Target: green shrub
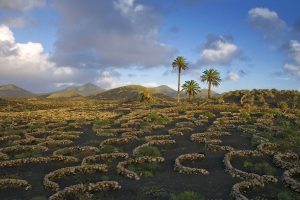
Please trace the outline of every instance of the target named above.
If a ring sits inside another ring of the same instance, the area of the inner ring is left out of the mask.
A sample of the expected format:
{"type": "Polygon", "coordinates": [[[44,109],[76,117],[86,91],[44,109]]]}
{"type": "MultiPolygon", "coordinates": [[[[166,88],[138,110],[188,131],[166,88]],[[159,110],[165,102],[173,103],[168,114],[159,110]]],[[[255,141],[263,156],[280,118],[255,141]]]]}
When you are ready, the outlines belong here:
{"type": "Polygon", "coordinates": [[[101,119],[97,118],[94,122],[93,126],[96,128],[101,128],[105,126],[109,126],[113,125],[114,121],[111,119],[101,119]]]}
{"type": "Polygon", "coordinates": [[[244,168],[248,168],[253,167],[253,165],[249,160],[248,162],[247,160],[243,162],[243,166],[244,168]]]}
{"type": "Polygon", "coordinates": [[[157,162],[150,162],[148,163],[144,163],[142,167],[144,169],[146,169],[150,171],[154,171],[154,170],[158,169],[159,165],[157,162]]]}
{"type": "Polygon", "coordinates": [[[205,112],[204,115],[205,116],[210,119],[211,118],[217,117],[214,115],[216,114],[214,114],[210,112],[205,112]]]}
{"type": "Polygon", "coordinates": [[[255,173],[262,174],[271,175],[275,175],[276,171],[271,165],[266,162],[262,162],[264,163],[257,163],[253,165],[253,170],[255,173]]]}
{"type": "Polygon", "coordinates": [[[185,192],[180,193],[176,195],[175,194],[171,194],[171,196],[170,200],[202,200],[206,199],[202,196],[201,196],[194,192],[189,191],[185,191],[185,192]]]}
{"type": "Polygon", "coordinates": [[[289,107],[287,103],[285,102],[280,102],[278,105],[278,109],[279,107],[282,111],[286,111],[289,107]]]}
{"type": "Polygon", "coordinates": [[[36,196],[30,199],[31,200],[48,200],[48,198],[43,196],[36,196]]]}
{"type": "Polygon", "coordinates": [[[170,123],[171,119],[166,116],[160,115],[156,113],[153,112],[151,113],[147,116],[147,121],[153,122],[153,123],[162,125],[166,125],[166,124],[170,123]]]}
{"type": "Polygon", "coordinates": [[[105,175],[103,175],[102,177],[101,175],[101,180],[104,181],[109,181],[110,179],[110,177],[105,175]]]}
{"type": "Polygon", "coordinates": [[[156,147],[150,146],[146,146],[141,148],[140,148],[137,154],[137,157],[148,156],[157,157],[161,156],[161,154],[158,148],[156,147]]]}
{"type": "Polygon", "coordinates": [[[255,164],[247,160],[243,162],[243,167],[249,170],[251,170],[255,173],[262,174],[270,175],[274,175],[276,172],[276,171],[270,164],[266,162],[260,163],[255,163],[255,164]]]}
{"type": "Polygon", "coordinates": [[[38,157],[42,156],[41,153],[42,152],[36,151],[32,150],[34,151],[26,152],[14,155],[15,158],[18,159],[25,158],[34,157],[38,157]]]}
{"type": "Polygon", "coordinates": [[[256,196],[254,200],[266,200],[266,198],[260,196],[256,196]]]}
{"type": "Polygon", "coordinates": [[[136,172],[139,176],[148,177],[153,177],[154,175],[155,170],[157,170],[159,166],[159,164],[155,162],[149,162],[151,163],[147,163],[136,165],[128,165],[127,168],[128,170],[136,172]]]}
{"type": "Polygon", "coordinates": [[[290,193],[286,191],[281,191],[283,192],[278,193],[277,198],[279,200],[293,200],[293,198],[290,194],[290,193]]]}
{"type": "Polygon", "coordinates": [[[140,128],[143,129],[148,128],[150,126],[149,122],[145,121],[142,121],[140,124],[140,128]]]}
{"type": "Polygon", "coordinates": [[[103,147],[100,149],[101,154],[102,153],[111,153],[119,151],[117,150],[119,149],[111,145],[107,145],[103,147]]]}
{"type": "Polygon", "coordinates": [[[249,112],[245,111],[240,111],[240,117],[246,119],[248,119],[250,116],[249,112]]]}
{"type": "Polygon", "coordinates": [[[272,114],[276,117],[281,117],[283,114],[281,110],[277,108],[275,108],[271,110],[271,114],[272,114]]]}
{"type": "Polygon", "coordinates": [[[251,138],[251,146],[253,147],[257,147],[261,142],[259,139],[255,138],[251,138]]]}
{"type": "Polygon", "coordinates": [[[155,175],[150,171],[141,171],[139,175],[145,177],[152,177],[155,175]]]}

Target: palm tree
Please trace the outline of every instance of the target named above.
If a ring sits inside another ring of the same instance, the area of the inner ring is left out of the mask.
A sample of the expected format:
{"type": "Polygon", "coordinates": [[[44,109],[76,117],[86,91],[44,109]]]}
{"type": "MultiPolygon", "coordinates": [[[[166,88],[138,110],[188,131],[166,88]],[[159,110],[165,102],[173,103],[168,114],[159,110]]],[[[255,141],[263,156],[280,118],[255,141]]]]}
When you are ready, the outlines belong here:
{"type": "Polygon", "coordinates": [[[221,81],[220,74],[217,70],[213,69],[209,69],[204,71],[202,76],[201,77],[202,82],[207,82],[208,84],[208,98],[211,98],[211,88],[212,84],[214,86],[219,86],[221,81]]]}
{"type": "Polygon", "coordinates": [[[199,84],[196,81],[192,80],[190,81],[186,81],[182,86],[183,89],[181,90],[185,91],[185,93],[189,95],[189,101],[191,101],[194,96],[200,91],[201,91],[200,88],[199,84]]]}
{"type": "Polygon", "coordinates": [[[177,100],[178,104],[180,100],[180,79],[181,71],[184,70],[188,69],[188,64],[186,60],[183,56],[179,56],[172,62],[172,66],[174,69],[178,69],[178,87],[177,100]]]}

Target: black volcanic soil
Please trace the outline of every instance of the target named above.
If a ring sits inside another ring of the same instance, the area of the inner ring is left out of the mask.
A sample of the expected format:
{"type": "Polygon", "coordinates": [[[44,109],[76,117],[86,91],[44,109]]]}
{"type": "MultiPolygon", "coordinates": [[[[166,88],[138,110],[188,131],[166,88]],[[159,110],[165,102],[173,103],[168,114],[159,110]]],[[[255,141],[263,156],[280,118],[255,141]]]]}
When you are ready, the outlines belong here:
{"type": "MultiPolygon", "coordinates": [[[[116,170],[117,160],[109,164],[109,171],[106,173],[99,173],[71,176],[61,179],[57,181],[62,188],[75,184],[94,182],[106,179],[118,181],[122,187],[119,191],[98,192],[94,194],[96,199],[123,199],[133,200],[138,199],[159,199],[166,200],[170,198],[170,194],[188,191],[193,191],[202,195],[207,199],[229,199],[230,192],[233,185],[241,181],[240,179],[232,178],[224,169],[223,161],[225,152],[208,152],[203,144],[190,141],[191,132],[182,136],[171,137],[176,140],[176,144],[160,147],[159,148],[165,161],[160,164],[153,177],[141,177],[140,181],[131,180],[117,174],[116,170]],[[201,153],[205,155],[204,160],[194,161],[185,161],[183,164],[187,166],[201,168],[205,169],[209,171],[209,176],[180,174],[174,170],[174,164],[175,160],[179,155],[188,153],[201,153]]],[[[32,186],[32,190],[26,191],[19,189],[14,189],[0,190],[0,200],[25,200],[42,199],[46,199],[53,193],[45,189],[43,185],[43,177],[50,172],[63,167],[80,165],[80,162],[71,164],[56,163],[28,165],[20,167],[3,168],[0,172],[0,177],[13,177],[27,180],[32,186]]],[[[222,145],[228,145],[233,147],[237,150],[253,150],[254,148],[251,144],[251,138],[243,136],[235,129],[230,132],[231,136],[225,136],[221,137],[222,145]]],[[[258,188],[248,191],[246,195],[252,199],[259,195],[267,199],[276,199],[279,192],[284,191],[292,192],[288,188],[284,187],[280,180],[278,184],[268,185],[263,188],[258,188]]],[[[84,132],[79,139],[75,140],[74,144],[67,146],[75,146],[73,145],[99,147],[100,142],[109,137],[98,137],[92,130],[91,125],[84,125],[81,130],[84,132]]],[[[119,145],[115,145],[123,151],[132,155],[132,150],[139,145],[143,144],[142,139],[125,144],[119,145]]],[[[255,163],[264,161],[268,163],[276,169],[276,177],[280,178],[283,171],[275,167],[269,157],[253,158],[246,159],[255,163]]],[[[167,134],[167,130],[175,127],[175,123],[183,120],[173,122],[162,129],[152,131],[151,135],[162,135],[167,134]]],[[[209,126],[211,126],[214,119],[210,119],[206,125],[195,127],[193,133],[205,132],[209,126]]],[[[243,166],[244,159],[232,160],[233,167],[246,171],[243,166]]],[[[221,116],[217,113],[217,117],[221,116]]]]}

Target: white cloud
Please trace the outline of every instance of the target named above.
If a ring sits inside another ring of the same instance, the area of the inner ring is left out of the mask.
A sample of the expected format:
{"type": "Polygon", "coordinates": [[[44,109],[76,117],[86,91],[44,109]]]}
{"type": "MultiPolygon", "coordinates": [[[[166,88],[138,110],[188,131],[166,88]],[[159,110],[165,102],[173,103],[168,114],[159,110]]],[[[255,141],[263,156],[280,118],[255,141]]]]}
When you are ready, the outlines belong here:
{"type": "Polygon", "coordinates": [[[229,72],[227,75],[227,79],[233,81],[233,82],[237,82],[240,78],[240,75],[238,73],[234,72],[229,72]]]}
{"type": "Polygon", "coordinates": [[[3,9],[20,10],[21,10],[25,11],[30,10],[37,7],[41,7],[45,5],[46,1],[47,0],[0,0],[0,10],[1,8],[3,9]]]}
{"type": "Polygon", "coordinates": [[[232,61],[240,55],[240,51],[237,45],[235,44],[227,38],[223,36],[210,36],[209,35],[208,40],[203,48],[202,48],[200,56],[200,61],[205,64],[229,65],[232,61]]]}
{"type": "Polygon", "coordinates": [[[261,18],[269,20],[275,20],[275,21],[279,19],[278,14],[276,12],[269,10],[271,9],[265,8],[254,8],[250,10],[249,10],[248,14],[253,18],[261,18]]]}
{"type": "Polygon", "coordinates": [[[0,42],[3,42],[14,43],[15,41],[13,34],[13,33],[7,26],[1,25],[0,26],[0,42]]]}
{"type": "Polygon", "coordinates": [[[113,1],[115,8],[119,9],[126,17],[126,15],[138,12],[143,11],[144,7],[145,6],[138,4],[139,5],[135,5],[135,0],[118,0],[114,2],[113,1]]]}
{"type": "Polygon", "coordinates": [[[300,77],[300,42],[296,40],[291,40],[289,43],[287,50],[288,50],[289,62],[284,64],[283,68],[290,73],[298,77],[300,77]]]}
{"type": "Polygon", "coordinates": [[[159,86],[159,84],[154,82],[149,82],[147,83],[141,83],[140,85],[144,86],[145,87],[155,87],[159,86]]]}
{"type": "Polygon", "coordinates": [[[286,70],[292,74],[300,77],[300,65],[287,64],[283,64],[285,65],[283,66],[285,70],[286,70]]]}
{"type": "Polygon", "coordinates": [[[278,40],[279,35],[283,34],[283,32],[287,29],[286,24],[279,16],[276,12],[271,10],[267,8],[254,8],[250,10],[249,9],[248,14],[251,24],[256,30],[261,31],[264,35],[265,39],[272,40],[272,41],[277,40],[278,40]]]}
{"type": "Polygon", "coordinates": [[[1,45],[0,54],[0,79],[9,80],[19,79],[24,80],[42,80],[40,81],[55,79],[64,78],[73,74],[72,68],[64,66],[60,67],[55,64],[49,60],[49,54],[45,53],[42,44],[38,43],[29,42],[25,43],[20,43],[16,42],[12,31],[8,27],[4,25],[0,25],[0,47],[1,45]]]}
{"type": "Polygon", "coordinates": [[[73,73],[73,69],[69,67],[61,67],[54,70],[54,75],[63,76],[68,75],[72,75],[73,73]]]}
{"type": "Polygon", "coordinates": [[[61,83],[55,83],[55,86],[58,88],[62,88],[71,86],[78,85],[76,83],[72,82],[63,82],[61,83]]]}

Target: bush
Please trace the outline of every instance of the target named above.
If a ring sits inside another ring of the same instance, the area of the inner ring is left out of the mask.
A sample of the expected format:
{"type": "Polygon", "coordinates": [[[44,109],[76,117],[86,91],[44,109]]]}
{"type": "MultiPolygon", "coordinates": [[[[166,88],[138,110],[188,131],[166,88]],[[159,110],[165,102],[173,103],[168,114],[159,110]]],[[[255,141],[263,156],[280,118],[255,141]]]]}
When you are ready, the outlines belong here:
{"type": "Polygon", "coordinates": [[[100,149],[101,154],[102,153],[111,153],[119,151],[117,150],[119,149],[111,145],[107,145],[103,147],[100,149]]]}
{"type": "Polygon", "coordinates": [[[170,123],[171,120],[167,117],[162,115],[160,115],[156,113],[150,113],[147,117],[147,121],[153,122],[153,123],[162,125],[166,125],[166,124],[170,123]]]}
{"type": "Polygon", "coordinates": [[[214,115],[216,114],[214,114],[210,112],[205,112],[204,115],[205,116],[210,119],[211,118],[217,117],[214,115]]]}
{"type": "Polygon", "coordinates": [[[153,177],[154,175],[155,170],[157,170],[159,166],[159,164],[155,162],[151,162],[149,163],[145,163],[137,165],[128,165],[127,168],[128,170],[136,172],[139,176],[148,177],[153,177]]]}
{"type": "Polygon", "coordinates": [[[240,117],[246,119],[248,119],[250,116],[249,112],[245,111],[240,111],[240,117]]]}
{"type": "Polygon", "coordinates": [[[156,147],[150,146],[146,146],[141,148],[140,148],[137,154],[137,157],[148,156],[157,157],[161,156],[161,154],[158,148],[156,147]]]}
{"type": "Polygon", "coordinates": [[[30,199],[31,200],[48,200],[48,198],[43,196],[36,196],[30,199]]]}
{"type": "Polygon", "coordinates": [[[140,176],[147,177],[152,177],[155,175],[150,171],[142,171],[141,173],[140,171],[140,176]]]}
{"type": "Polygon", "coordinates": [[[278,200],[292,200],[293,198],[290,194],[290,193],[286,191],[283,191],[279,193],[278,194],[277,196],[278,200]]]}
{"type": "Polygon", "coordinates": [[[289,107],[287,103],[285,102],[280,102],[278,105],[278,109],[279,107],[282,111],[286,111],[289,107]]]}
{"type": "Polygon", "coordinates": [[[18,159],[25,158],[34,157],[38,157],[42,156],[41,153],[42,152],[36,151],[29,151],[31,152],[26,152],[14,155],[15,158],[18,159]]]}
{"type": "Polygon", "coordinates": [[[175,194],[171,194],[171,196],[170,200],[202,200],[206,199],[202,196],[201,196],[194,192],[189,191],[185,191],[185,192],[180,193],[176,195],[175,194]]]}
{"type": "Polygon", "coordinates": [[[258,163],[254,164],[253,169],[254,172],[259,174],[274,175],[275,175],[276,171],[271,165],[266,162],[262,162],[264,163],[258,163]]]}
{"type": "Polygon", "coordinates": [[[245,168],[249,168],[253,166],[253,164],[249,161],[244,161],[243,164],[244,169],[245,168]]]}
{"type": "Polygon", "coordinates": [[[252,137],[251,140],[251,146],[253,147],[257,147],[260,143],[261,145],[261,141],[258,139],[252,137]]]}
{"type": "Polygon", "coordinates": [[[101,119],[97,118],[94,122],[94,125],[92,125],[96,128],[101,128],[106,126],[110,126],[113,125],[113,120],[111,119],[101,119]]]}
{"type": "Polygon", "coordinates": [[[272,114],[276,117],[281,117],[283,114],[281,110],[277,108],[271,110],[271,114],[272,114]]]}
{"type": "Polygon", "coordinates": [[[101,180],[104,181],[109,181],[110,179],[110,177],[105,175],[103,175],[102,177],[101,175],[101,180]]]}
{"type": "Polygon", "coordinates": [[[154,100],[153,96],[152,95],[149,91],[146,90],[144,91],[140,94],[140,101],[143,102],[150,102],[154,100]]]}
{"type": "Polygon", "coordinates": [[[260,163],[255,163],[255,164],[251,162],[246,160],[246,161],[243,162],[243,167],[249,170],[251,170],[255,173],[259,174],[274,175],[276,172],[276,170],[270,165],[266,162],[260,163]]]}

